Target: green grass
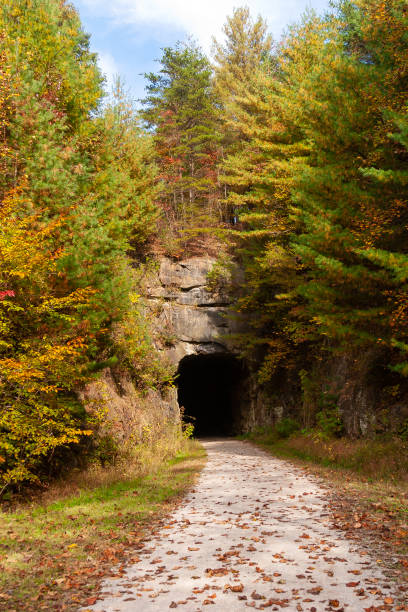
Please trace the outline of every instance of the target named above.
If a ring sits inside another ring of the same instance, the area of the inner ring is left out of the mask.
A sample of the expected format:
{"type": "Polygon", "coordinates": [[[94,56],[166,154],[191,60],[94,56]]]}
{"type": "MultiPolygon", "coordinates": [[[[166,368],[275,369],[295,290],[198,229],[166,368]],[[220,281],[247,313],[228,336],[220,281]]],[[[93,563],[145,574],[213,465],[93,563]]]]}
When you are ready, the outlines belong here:
{"type": "Polygon", "coordinates": [[[118,480],[109,484],[89,489],[46,503],[36,503],[0,513],[0,550],[1,554],[0,591],[0,610],[51,610],[56,604],[66,610],[77,609],[79,604],[86,603],[96,593],[100,580],[112,565],[120,563],[126,550],[134,548],[143,537],[146,526],[171,507],[171,503],[185,491],[192,482],[203,461],[204,452],[196,443],[190,443],[188,451],[180,453],[149,475],[133,479],[118,480]]]}

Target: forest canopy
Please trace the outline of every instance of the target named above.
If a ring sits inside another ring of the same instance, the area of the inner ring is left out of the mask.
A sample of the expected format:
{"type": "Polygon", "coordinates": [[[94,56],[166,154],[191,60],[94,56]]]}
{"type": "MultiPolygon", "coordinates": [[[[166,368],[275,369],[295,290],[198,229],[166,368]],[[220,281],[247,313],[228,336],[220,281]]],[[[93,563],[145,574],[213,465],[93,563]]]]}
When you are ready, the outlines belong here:
{"type": "Polygon", "coordinates": [[[148,74],[148,96],[143,102],[142,115],[151,127],[162,184],[161,196],[170,224],[180,218],[182,231],[200,224],[196,220],[205,213],[208,225],[216,226],[230,256],[244,267],[246,277],[238,307],[253,320],[253,332],[241,340],[244,354],[264,345],[262,375],[266,380],[280,363],[298,365],[305,351],[319,351],[328,338],[333,349],[382,349],[391,368],[405,376],[407,372],[407,162],[408,8],[404,0],[338,1],[330,14],[320,17],[311,11],[279,41],[273,42],[262,17],[253,20],[247,8],[237,8],[224,26],[224,43],[215,42],[212,64],[192,42],[163,52],[159,74],[148,74]]]}
{"type": "Polygon", "coordinates": [[[163,49],[158,72],[146,74],[146,95],[138,111],[118,83],[112,96],[106,97],[103,79],[76,10],[65,0],[2,0],[0,14],[0,487],[38,481],[58,468],[68,451],[82,453],[94,435],[96,416],[85,411],[77,392],[103,368],[118,362],[131,370],[139,387],[158,386],[165,377],[158,364],[138,304],[135,270],[142,261],[161,253],[176,258],[186,254],[219,253],[226,270],[236,264],[245,271],[236,308],[248,320],[248,332],[234,339],[241,354],[256,363],[259,382],[266,385],[278,371],[286,370],[298,383],[308,363],[322,361],[324,354],[371,352],[378,356],[394,384],[402,384],[408,372],[408,12],[406,0],[341,0],[323,17],[309,11],[280,41],[273,41],[262,17],[253,19],[247,8],[237,8],[224,24],[224,41],[215,41],[211,58],[192,40],[163,49]]]}

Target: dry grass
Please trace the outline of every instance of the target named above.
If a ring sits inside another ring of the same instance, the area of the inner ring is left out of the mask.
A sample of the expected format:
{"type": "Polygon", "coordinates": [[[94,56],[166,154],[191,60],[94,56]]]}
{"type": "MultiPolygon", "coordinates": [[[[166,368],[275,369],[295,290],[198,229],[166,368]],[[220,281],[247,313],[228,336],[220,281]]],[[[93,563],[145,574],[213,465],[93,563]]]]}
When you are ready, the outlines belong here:
{"type": "Polygon", "coordinates": [[[197,443],[171,436],[166,440],[158,440],[152,444],[141,445],[114,466],[104,470],[95,466],[83,473],[75,475],[68,482],[56,484],[35,501],[0,513],[0,609],[8,612],[24,610],[28,612],[42,610],[76,610],[82,605],[92,605],[102,579],[126,560],[131,561],[133,553],[143,538],[147,527],[158,520],[168,512],[193,481],[203,464],[205,452],[197,443]]]}
{"type": "Polygon", "coordinates": [[[323,439],[313,434],[293,436],[285,442],[285,447],[301,458],[314,461],[323,465],[348,469],[372,480],[384,480],[397,481],[408,484],[408,443],[400,439],[382,440],[353,440],[344,438],[338,439],[323,439]]]}
{"type": "MultiPolygon", "coordinates": [[[[211,222],[207,225],[197,226],[197,218],[194,225],[187,230],[185,222],[182,229],[179,225],[170,226],[172,225],[161,226],[156,239],[150,244],[152,253],[156,257],[161,257],[166,256],[177,260],[192,257],[207,256],[217,258],[225,246],[225,240],[220,239],[219,235],[221,227],[219,223],[215,225],[211,222]]],[[[229,226],[225,225],[224,229],[230,230],[229,226]]]]}
{"type": "Polygon", "coordinates": [[[326,480],[337,489],[341,489],[344,495],[353,497],[356,505],[367,507],[377,514],[380,513],[391,514],[397,526],[401,523],[408,532],[408,444],[401,440],[395,439],[386,441],[376,440],[325,439],[313,434],[295,434],[285,439],[279,439],[272,430],[250,435],[250,439],[275,455],[298,463],[314,474],[326,480]]]}
{"type": "Polygon", "coordinates": [[[74,471],[67,477],[55,482],[41,494],[37,494],[34,503],[49,504],[56,500],[80,494],[84,490],[90,490],[102,487],[108,487],[118,482],[127,482],[146,476],[155,472],[169,460],[177,456],[187,456],[191,449],[191,443],[180,435],[180,425],[168,425],[164,433],[155,431],[151,428],[146,431],[143,442],[135,445],[130,439],[121,449],[120,455],[116,459],[114,463],[103,467],[98,461],[90,465],[83,471],[74,471]]]}
{"type": "Polygon", "coordinates": [[[272,450],[276,454],[287,457],[300,459],[304,461],[356,474],[371,482],[382,481],[388,481],[408,487],[408,442],[399,438],[385,439],[370,439],[330,438],[322,436],[320,432],[296,433],[286,438],[281,438],[274,429],[265,429],[248,435],[250,439],[272,450]]]}

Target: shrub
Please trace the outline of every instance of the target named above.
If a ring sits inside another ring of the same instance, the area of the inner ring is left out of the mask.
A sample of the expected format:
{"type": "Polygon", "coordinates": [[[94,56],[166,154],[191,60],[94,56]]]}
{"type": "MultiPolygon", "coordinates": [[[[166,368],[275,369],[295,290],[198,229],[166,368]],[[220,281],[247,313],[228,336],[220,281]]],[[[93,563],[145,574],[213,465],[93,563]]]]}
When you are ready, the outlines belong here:
{"type": "Polygon", "coordinates": [[[337,408],[333,409],[324,409],[316,414],[316,419],[318,430],[326,437],[340,437],[344,431],[344,425],[340,414],[337,408]]]}
{"type": "Polygon", "coordinates": [[[279,438],[289,438],[292,434],[300,429],[299,425],[294,419],[287,417],[289,418],[284,418],[278,422],[275,426],[275,430],[279,438]]]}

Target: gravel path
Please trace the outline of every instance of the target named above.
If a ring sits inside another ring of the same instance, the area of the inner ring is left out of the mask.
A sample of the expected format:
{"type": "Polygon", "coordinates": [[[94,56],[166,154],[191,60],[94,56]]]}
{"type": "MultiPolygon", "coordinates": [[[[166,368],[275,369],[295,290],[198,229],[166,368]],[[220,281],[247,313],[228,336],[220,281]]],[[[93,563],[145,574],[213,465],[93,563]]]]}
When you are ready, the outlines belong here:
{"type": "Polygon", "coordinates": [[[318,612],[328,610],[362,612],[366,610],[394,610],[389,585],[374,560],[363,550],[356,550],[354,545],[344,539],[341,532],[330,527],[331,520],[326,506],[327,498],[325,490],[301,470],[287,462],[274,458],[248,443],[232,440],[214,440],[203,443],[208,453],[208,461],[195,488],[160,530],[152,536],[138,554],[140,560],[127,568],[123,576],[105,581],[100,601],[89,610],[126,612],[163,611],[174,608],[189,612],[208,610],[233,612],[250,608],[261,609],[318,612]]]}

